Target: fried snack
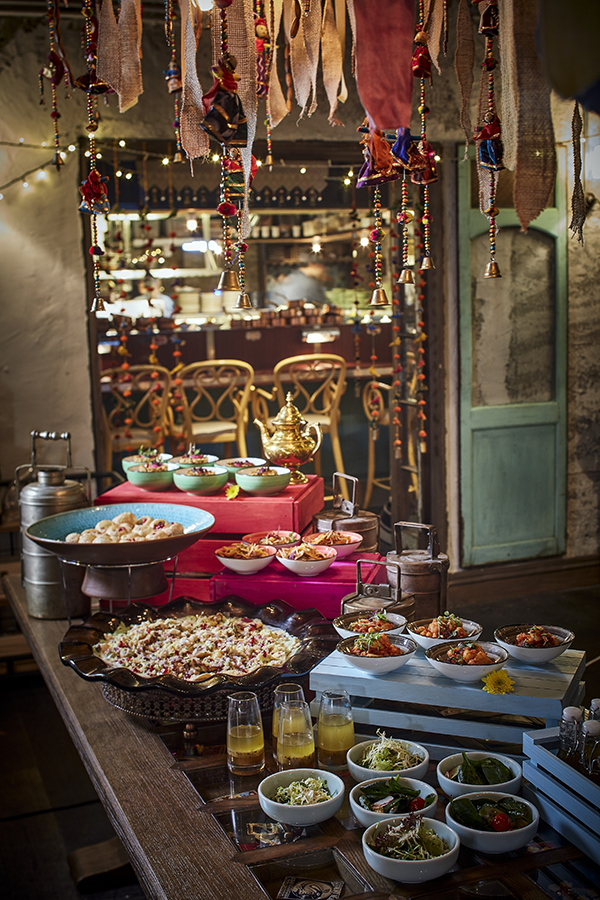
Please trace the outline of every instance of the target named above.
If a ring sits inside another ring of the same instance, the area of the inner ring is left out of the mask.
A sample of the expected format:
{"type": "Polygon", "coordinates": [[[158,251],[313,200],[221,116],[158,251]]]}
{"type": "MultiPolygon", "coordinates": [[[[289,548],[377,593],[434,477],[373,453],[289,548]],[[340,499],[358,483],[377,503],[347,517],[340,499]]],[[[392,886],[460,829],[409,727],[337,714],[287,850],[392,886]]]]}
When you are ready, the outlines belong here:
{"type": "Polygon", "coordinates": [[[467,631],[463,628],[461,619],[453,613],[446,612],[431,621],[428,625],[414,627],[413,631],[425,637],[439,639],[464,638],[468,636],[467,631]]]}
{"type": "Polygon", "coordinates": [[[307,543],[304,542],[298,546],[290,548],[282,548],[277,551],[277,556],[299,561],[317,561],[329,558],[329,554],[307,543]]]}
{"type": "Polygon", "coordinates": [[[134,513],[126,511],[117,515],[111,520],[100,520],[93,529],[86,529],[80,533],[71,531],[65,538],[65,542],[72,543],[116,543],[163,539],[185,533],[184,529],[180,522],[170,522],[165,519],[154,519],[148,516],[137,518],[134,513]]]}
{"type": "Polygon", "coordinates": [[[348,649],[347,652],[355,656],[380,658],[404,655],[403,650],[392,643],[387,635],[383,634],[369,634],[358,637],[348,649]]]}
{"type": "Polygon", "coordinates": [[[446,655],[446,659],[441,661],[462,665],[490,665],[494,664],[495,660],[489,657],[482,647],[478,644],[470,641],[460,643],[448,650],[446,655]]]}
{"type": "Polygon", "coordinates": [[[270,555],[266,548],[257,544],[251,544],[238,543],[227,546],[224,546],[214,552],[216,555],[224,558],[233,559],[247,559],[264,558],[270,555]]]}
{"type": "Polygon", "coordinates": [[[343,532],[330,530],[311,536],[306,540],[313,545],[326,545],[331,546],[348,544],[354,542],[355,538],[350,534],[343,532]]]}
{"type": "Polygon", "coordinates": [[[525,632],[519,633],[515,639],[515,645],[523,647],[536,648],[553,647],[557,646],[561,643],[560,639],[542,627],[534,625],[525,632]]]}
{"type": "Polygon", "coordinates": [[[259,541],[260,544],[271,546],[280,546],[291,542],[297,539],[295,532],[272,531],[262,537],[259,541]]]}

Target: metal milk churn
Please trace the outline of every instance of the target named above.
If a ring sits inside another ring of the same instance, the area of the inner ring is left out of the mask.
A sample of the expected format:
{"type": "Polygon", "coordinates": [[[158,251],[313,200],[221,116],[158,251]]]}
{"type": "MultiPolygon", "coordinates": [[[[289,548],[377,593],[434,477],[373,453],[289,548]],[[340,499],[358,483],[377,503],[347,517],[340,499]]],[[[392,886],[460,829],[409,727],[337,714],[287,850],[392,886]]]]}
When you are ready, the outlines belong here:
{"type": "Polygon", "coordinates": [[[413,595],[402,591],[398,586],[400,582],[400,567],[396,564],[389,564],[396,569],[396,584],[392,587],[389,583],[381,584],[366,584],[362,581],[360,565],[364,564],[385,567],[386,563],[367,560],[357,560],[357,576],[355,592],[344,596],[341,602],[341,614],[360,612],[367,614],[374,610],[385,609],[390,612],[400,614],[410,621],[414,620],[415,604],[413,595]]]}
{"type": "MultiPolygon", "coordinates": [[[[21,470],[27,469],[38,478],[25,485],[19,492],[19,500],[22,543],[21,567],[29,614],[33,617],[45,619],[67,618],[67,610],[64,585],[71,581],[70,566],[60,561],[55,554],[47,551],[26,537],[27,528],[39,520],[55,514],[89,506],[90,486],[90,477],[88,469],[88,495],[78,481],[66,480],[65,473],[71,466],[70,433],[43,432],[31,431],[32,449],[31,464],[20,466],[16,469],[16,482],[18,491],[21,470]],[[67,466],[36,465],[36,440],[67,440],[67,466]],[[62,567],[65,574],[64,581],[62,567]]],[[[70,597],[69,614],[76,616],[84,613],[86,603],[89,609],[89,599],[81,595],[81,601],[84,607],[80,612],[73,604],[73,596],[70,597]]]]}
{"type": "Polygon", "coordinates": [[[314,531],[322,532],[327,531],[349,531],[361,534],[363,539],[359,552],[379,552],[379,541],[380,517],[369,511],[359,510],[356,500],[356,494],[358,479],[340,472],[335,472],[333,476],[333,501],[331,510],[323,510],[313,516],[312,522],[314,531]],[[351,500],[344,499],[338,489],[338,482],[340,478],[350,481],[352,485],[351,500]]]}
{"type": "Polygon", "coordinates": [[[386,562],[392,564],[388,568],[388,580],[391,586],[397,585],[398,567],[400,571],[402,589],[414,595],[416,619],[437,617],[447,609],[447,590],[449,559],[447,555],[439,552],[439,545],[436,529],[431,525],[409,522],[397,522],[394,526],[394,536],[395,550],[386,554],[386,562]],[[428,546],[426,550],[416,549],[402,549],[402,528],[420,529],[427,532],[428,546]]]}

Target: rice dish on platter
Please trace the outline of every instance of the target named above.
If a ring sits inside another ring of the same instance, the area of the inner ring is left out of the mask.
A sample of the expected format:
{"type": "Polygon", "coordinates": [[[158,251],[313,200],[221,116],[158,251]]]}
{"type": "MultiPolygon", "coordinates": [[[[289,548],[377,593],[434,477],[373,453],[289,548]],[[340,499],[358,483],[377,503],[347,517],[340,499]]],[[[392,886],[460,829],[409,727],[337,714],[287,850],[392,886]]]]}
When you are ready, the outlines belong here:
{"type": "Polygon", "coordinates": [[[153,677],[169,675],[188,681],[202,680],[207,674],[242,676],[264,666],[282,666],[300,645],[299,639],[282,630],[265,625],[260,619],[232,616],[218,612],[211,614],[190,615],[179,618],[160,619],[121,626],[93,645],[93,652],[109,666],[125,668],[142,677],[153,677]]]}

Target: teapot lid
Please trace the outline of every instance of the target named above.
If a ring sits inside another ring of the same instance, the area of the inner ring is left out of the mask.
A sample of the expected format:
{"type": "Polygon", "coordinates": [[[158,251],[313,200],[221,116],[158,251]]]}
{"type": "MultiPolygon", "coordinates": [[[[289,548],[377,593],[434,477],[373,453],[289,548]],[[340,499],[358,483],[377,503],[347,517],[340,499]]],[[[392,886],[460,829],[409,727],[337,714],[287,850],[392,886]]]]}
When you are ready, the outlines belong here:
{"type": "Polygon", "coordinates": [[[286,402],[272,422],[273,426],[293,426],[306,424],[306,422],[297,408],[293,403],[293,394],[289,391],[286,396],[286,402]]]}

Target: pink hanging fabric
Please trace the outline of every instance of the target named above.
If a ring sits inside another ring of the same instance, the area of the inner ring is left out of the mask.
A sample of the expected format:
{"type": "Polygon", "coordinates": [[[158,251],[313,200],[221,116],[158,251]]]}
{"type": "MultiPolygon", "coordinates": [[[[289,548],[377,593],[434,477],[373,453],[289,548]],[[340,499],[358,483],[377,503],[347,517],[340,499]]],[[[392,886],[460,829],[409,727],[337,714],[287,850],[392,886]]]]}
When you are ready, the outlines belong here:
{"type": "Polygon", "coordinates": [[[372,0],[354,0],[353,9],[356,22],[355,39],[356,77],[358,92],[372,129],[390,130],[410,126],[412,104],[413,82],[411,63],[415,27],[414,0],[381,0],[375,5],[372,0]]]}

